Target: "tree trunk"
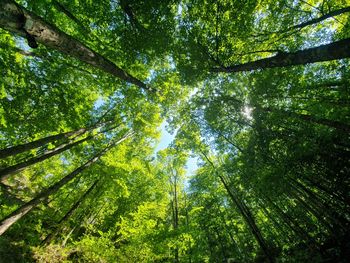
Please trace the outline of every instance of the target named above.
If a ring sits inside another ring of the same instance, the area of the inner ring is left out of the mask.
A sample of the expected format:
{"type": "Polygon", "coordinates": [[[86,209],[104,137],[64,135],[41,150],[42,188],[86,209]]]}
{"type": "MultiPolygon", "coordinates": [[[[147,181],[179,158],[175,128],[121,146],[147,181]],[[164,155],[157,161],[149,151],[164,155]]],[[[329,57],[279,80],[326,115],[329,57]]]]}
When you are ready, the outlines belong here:
{"type": "Polygon", "coordinates": [[[77,136],[82,134],[88,130],[86,128],[82,128],[77,130],[58,134],[39,139],[31,142],[10,147],[0,150],[0,159],[6,158],[7,157],[16,155],[23,152],[43,146],[46,144],[74,136],[77,136]]]}
{"type": "Polygon", "coordinates": [[[53,194],[57,192],[61,187],[65,185],[72,180],[83,171],[94,163],[99,160],[99,158],[111,148],[116,145],[129,138],[133,134],[127,133],[124,137],[115,143],[108,146],[93,157],[81,166],[69,174],[53,185],[42,192],[34,198],[28,202],[17,209],[5,218],[0,221],[0,235],[7,231],[10,226],[15,223],[31,210],[38,205],[48,197],[53,194]]]}
{"type": "Polygon", "coordinates": [[[34,164],[41,162],[67,150],[88,140],[92,138],[92,136],[89,136],[85,138],[80,140],[73,143],[67,143],[59,146],[53,149],[48,151],[42,155],[35,157],[32,158],[28,160],[8,167],[1,170],[0,171],[0,178],[1,182],[4,182],[8,177],[25,169],[34,164]]]}
{"type": "MultiPolygon", "coordinates": [[[[274,262],[274,259],[270,252],[269,248],[258,227],[256,224],[255,220],[249,209],[243,201],[239,199],[239,197],[235,195],[223,177],[219,173],[215,172],[222,183],[231,200],[236,206],[246,222],[251,231],[267,258],[270,262],[274,262]]],[[[204,153],[202,151],[202,153],[204,157],[213,168],[215,169],[214,165],[204,153]]],[[[236,188],[234,191],[237,192],[236,188]]]]}
{"type": "Polygon", "coordinates": [[[90,31],[90,30],[83,25],[76,16],[69,11],[66,7],[57,1],[56,0],[52,0],[52,2],[56,9],[64,14],[70,19],[76,23],[79,27],[85,34],[89,35],[90,31]]]}
{"type": "Polygon", "coordinates": [[[259,107],[257,108],[267,112],[274,112],[279,113],[286,116],[302,120],[303,121],[317,124],[327,126],[331,128],[334,128],[340,131],[347,132],[345,133],[350,133],[350,126],[344,123],[338,121],[321,118],[306,114],[297,113],[289,111],[267,107],[265,108],[259,107]]]}
{"type": "MultiPolygon", "coordinates": [[[[97,135],[95,134],[96,135],[90,135],[83,139],[73,142],[72,143],[73,138],[72,140],[62,144],[50,150],[45,151],[44,153],[38,156],[36,156],[28,160],[8,167],[4,169],[0,170],[0,181],[2,182],[7,179],[11,175],[21,171],[32,165],[45,160],[51,157],[69,149],[86,141],[97,135]]],[[[109,130],[113,130],[116,126],[113,126],[105,130],[101,131],[100,130],[97,134],[98,134],[109,131],[109,130]]],[[[87,129],[86,131],[93,129],[92,127],[91,129],[87,129]]],[[[80,134],[76,134],[77,136],[80,134]]]]}
{"type": "Polygon", "coordinates": [[[4,29],[27,38],[29,37],[33,38],[38,42],[48,47],[59,51],[102,70],[120,79],[144,89],[149,89],[146,84],[132,76],[120,68],[111,61],[91,49],[79,41],[63,32],[56,27],[46,22],[41,18],[32,13],[12,0],[1,0],[0,5],[0,26],[4,29]]]}
{"type": "MultiPolygon", "coordinates": [[[[315,24],[332,17],[340,15],[350,11],[350,6],[347,7],[335,10],[332,11],[317,18],[313,19],[310,20],[303,23],[298,24],[291,27],[286,30],[287,31],[295,29],[301,29],[307,26],[315,24]]],[[[283,32],[285,32],[284,30],[283,32]]]]}
{"type": "MultiPolygon", "coordinates": [[[[173,227],[176,232],[178,228],[178,202],[177,183],[177,174],[173,174],[174,180],[173,187],[173,196],[174,194],[173,203],[173,227]]],[[[178,247],[175,247],[174,250],[174,261],[175,263],[179,262],[179,251],[178,247]]]]}
{"type": "Polygon", "coordinates": [[[44,146],[46,144],[54,142],[60,140],[67,139],[74,136],[74,138],[83,134],[89,131],[91,131],[97,128],[108,124],[112,122],[113,121],[108,120],[104,122],[101,122],[101,121],[109,111],[108,111],[100,117],[94,124],[86,128],[81,128],[76,130],[53,135],[43,138],[30,142],[10,147],[3,149],[0,150],[0,159],[3,159],[7,157],[16,155],[29,150],[44,146]]]}
{"type": "MultiPolygon", "coordinates": [[[[308,122],[326,126],[337,129],[337,130],[347,132],[345,133],[350,133],[350,126],[347,124],[339,121],[321,118],[316,117],[311,115],[293,112],[272,107],[262,107],[259,105],[255,105],[255,108],[264,112],[268,112],[275,113],[302,120],[306,122],[308,122]]],[[[244,105],[243,101],[238,100],[234,97],[230,96],[221,95],[218,99],[222,100],[228,103],[236,104],[237,105],[242,106],[244,105]]]]}
{"type": "Polygon", "coordinates": [[[265,32],[258,34],[254,35],[255,37],[264,36],[272,34],[280,34],[288,32],[294,30],[300,30],[308,26],[316,24],[325,20],[345,13],[350,12],[350,8],[349,6],[344,8],[334,10],[322,15],[318,17],[296,25],[294,25],[283,30],[270,32],[265,32]]]}
{"type": "Polygon", "coordinates": [[[65,217],[61,218],[57,224],[57,227],[42,241],[42,244],[49,244],[53,238],[57,235],[62,226],[71,216],[78,208],[80,205],[95,187],[97,184],[99,180],[96,180],[92,185],[78,200],[68,211],[64,216],[65,217]]]}
{"type": "Polygon", "coordinates": [[[248,71],[259,69],[273,68],[280,67],[285,67],[297,65],[304,65],[310,63],[326,61],[334,60],[339,59],[346,58],[350,57],[350,38],[345,39],[328,44],[316,47],[289,53],[280,53],[276,55],[271,57],[237,65],[225,67],[220,67],[211,69],[212,72],[221,72],[228,73],[248,71]]]}

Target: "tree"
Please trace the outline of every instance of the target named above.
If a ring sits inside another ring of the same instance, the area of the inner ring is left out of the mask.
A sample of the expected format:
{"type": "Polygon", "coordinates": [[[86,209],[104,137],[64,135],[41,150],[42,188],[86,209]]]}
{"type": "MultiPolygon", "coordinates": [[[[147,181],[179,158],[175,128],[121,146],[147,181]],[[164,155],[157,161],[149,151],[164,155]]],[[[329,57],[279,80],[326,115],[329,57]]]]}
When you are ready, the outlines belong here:
{"type": "Polygon", "coordinates": [[[350,57],[350,48],[349,50],[350,39],[344,39],[336,42],[325,45],[323,45],[313,48],[298,51],[290,53],[284,52],[279,52],[276,56],[246,63],[244,64],[232,66],[216,68],[212,69],[212,72],[227,72],[225,73],[233,72],[250,71],[250,70],[270,68],[291,66],[324,61],[346,58],[350,57]]]}
{"type": "Polygon", "coordinates": [[[349,5],[346,0],[300,0],[230,1],[226,0],[156,1],[82,1],[54,0],[20,1],[4,0],[0,5],[0,169],[3,181],[0,185],[0,258],[7,262],[215,262],[344,262],[349,258],[350,216],[349,187],[350,155],[349,126],[350,81],[349,52],[349,5]],[[166,129],[174,138],[164,150],[165,141],[157,146],[166,129]]]}
{"type": "Polygon", "coordinates": [[[57,28],[47,23],[39,17],[26,10],[24,7],[19,6],[13,1],[10,0],[2,2],[0,11],[2,15],[2,19],[0,21],[0,26],[10,31],[31,39],[43,44],[49,47],[60,51],[70,56],[72,56],[84,62],[100,69],[116,77],[128,82],[136,85],[144,89],[148,89],[144,83],[130,75],[117,66],[112,62],[100,55],[73,38],[61,31],[57,28]]]}
{"type": "Polygon", "coordinates": [[[101,156],[112,147],[120,143],[132,135],[132,133],[128,133],[122,138],[118,141],[112,143],[99,152],[89,160],[69,174],[64,177],[59,181],[47,189],[31,200],[20,207],[5,218],[1,220],[0,235],[1,235],[13,224],[34,208],[48,197],[57,191],[63,186],[72,180],[83,171],[97,161],[98,161],[101,156]]]}

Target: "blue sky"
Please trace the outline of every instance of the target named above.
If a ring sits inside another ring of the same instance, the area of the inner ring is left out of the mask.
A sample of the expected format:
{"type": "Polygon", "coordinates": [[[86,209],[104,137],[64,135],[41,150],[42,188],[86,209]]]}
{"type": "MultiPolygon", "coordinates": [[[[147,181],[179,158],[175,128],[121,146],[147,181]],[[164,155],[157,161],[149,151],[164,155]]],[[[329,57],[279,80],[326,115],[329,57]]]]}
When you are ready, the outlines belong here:
{"type": "MultiPolygon", "coordinates": [[[[165,120],[160,127],[161,131],[161,137],[160,141],[155,150],[155,153],[168,147],[173,140],[174,140],[175,134],[170,134],[166,129],[167,123],[165,120]]],[[[194,173],[198,166],[197,165],[197,158],[193,158],[191,156],[188,160],[186,165],[187,169],[187,175],[190,175],[194,173]]],[[[94,104],[95,109],[103,105],[105,102],[103,98],[100,98],[96,100],[95,105],[94,104]]]]}
{"type": "MultiPolygon", "coordinates": [[[[165,127],[166,127],[167,123],[164,121],[161,126],[161,137],[160,141],[155,150],[155,152],[159,152],[157,151],[162,150],[168,147],[173,140],[175,136],[175,133],[173,134],[168,133],[165,127]]],[[[194,173],[198,166],[197,165],[197,158],[191,158],[193,157],[189,158],[186,165],[187,167],[187,175],[190,175],[194,173]]]]}

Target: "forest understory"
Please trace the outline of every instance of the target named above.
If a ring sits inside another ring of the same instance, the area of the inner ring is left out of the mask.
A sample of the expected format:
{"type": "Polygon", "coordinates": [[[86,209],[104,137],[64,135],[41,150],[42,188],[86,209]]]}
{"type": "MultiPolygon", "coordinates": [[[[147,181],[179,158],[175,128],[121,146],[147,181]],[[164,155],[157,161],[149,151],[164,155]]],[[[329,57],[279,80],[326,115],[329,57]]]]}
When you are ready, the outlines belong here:
{"type": "Polygon", "coordinates": [[[111,0],[0,0],[0,263],[25,263],[92,262],[107,263],[170,262],[277,263],[302,262],[317,263],[350,262],[350,0],[111,0]]]}

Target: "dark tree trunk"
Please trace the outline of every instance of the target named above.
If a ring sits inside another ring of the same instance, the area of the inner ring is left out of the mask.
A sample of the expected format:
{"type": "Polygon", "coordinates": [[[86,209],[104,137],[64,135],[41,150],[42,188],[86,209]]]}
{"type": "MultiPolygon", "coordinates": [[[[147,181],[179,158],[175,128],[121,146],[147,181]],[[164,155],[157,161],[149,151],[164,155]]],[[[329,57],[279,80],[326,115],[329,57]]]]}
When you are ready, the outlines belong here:
{"type": "Polygon", "coordinates": [[[83,25],[76,16],[69,11],[66,7],[57,1],[56,0],[52,0],[53,5],[54,5],[57,10],[63,13],[70,19],[76,23],[79,27],[85,34],[89,34],[90,32],[90,30],[83,25]]]}
{"type": "Polygon", "coordinates": [[[350,12],[350,6],[347,7],[335,10],[332,11],[317,18],[307,21],[303,23],[298,24],[291,27],[286,30],[287,31],[295,29],[301,29],[307,26],[315,24],[332,17],[340,15],[345,13],[350,12]]]}
{"type": "Polygon", "coordinates": [[[46,22],[41,18],[32,13],[12,0],[2,0],[0,3],[0,26],[4,29],[27,38],[34,38],[34,41],[38,42],[48,47],[59,51],[102,70],[118,78],[144,89],[149,89],[147,85],[124,71],[111,61],[91,49],[77,40],[63,32],[56,27],[46,22]]]}
{"type": "MultiPolygon", "coordinates": [[[[246,204],[237,196],[233,193],[237,193],[236,188],[233,192],[231,187],[227,184],[226,180],[220,174],[216,173],[218,177],[222,183],[231,200],[235,205],[238,209],[240,213],[243,217],[262,250],[270,262],[274,262],[274,259],[270,252],[270,250],[257,225],[254,218],[246,204]]],[[[214,165],[204,153],[202,151],[202,153],[204,157],[213,168],[215,169],[214,165]]]]}
{"type": "MultiPolygon", "coordinates": [[[[177,185],[177,174],[175,174],[174,177],[174,184],[173,182],[174,189],[173,196],[174,194],[173,203],[173,226],[175,231],[177,231],[179,222],[178,217],[179,219],[178,210],[178,192],[177,185]]],[[[174,261],[175,263],[179,262],[179,251],[178,247],[175,247],[174,250],[174,261]]]]}
{"type": "Polygon", "coordinates": [[[42,244],[49,244],[53,238],[57,235],[61,228],[65,223],[79,207],[80,205],[95,187],[97,185],[98,181],[97,179],[91,186],[78,200],[68,211],[59,221],[57,224],[57,227],[43,240],[42,244]]]}
{"type": "Polygon", "coordinates": [[[263,107],[259,107],[257,108],[267,112],[275,112],[280,114],[283,115],[297,119],[299,119],[306,122],[313,123],[330,127],[330,128],[334,128],[340,131],[347,132],[345,133],[350,133],[350,126],[344,123],[334,120],[319,118],[311,115],[305,114],[297,113],[290,111],[272,108],[271,107],[261,108],[263,107]]]}
{"type": "MultiPolygon", "coordinates": [[[[262,107],[258,105],[255,105],[255,108],[259,110],[264,112],[268,112],[280,114],[285,116],[294,118],[299,119],[306,122],[323,125],[348,133],[350,133],[350,126],[347,124],[339,121],[321,118],[311,115],[293,112],[292,111],[284,110],[272,107],[262,107]]],[[[244,104],[243,102],[235,98],[236,97],[222,95],[222,96],[218,97],[218,99],[220,99],[228,103],[231,103],[239,106],[243,106],[244,104]]]]}
{"type": "MultiPolygon", "coordinates": [[[[43,161],[54,156],[72,148],[73,147],[82,143],[94,137],[96,135],[90,135],[85,138],[74,142],[72,141],[75,137],[69,141],[58,146],[52,149],[46,151],[42,154],[38,156],[36,156],[30,159],[14,165],[8,167],[1,170],[0,171],[0,181],[2,182],[7,179],[11,175],[21,171],[32,165],[43,161]]],[[[109,130],[113,130],[116,126],[112,126],[105,130],[101,131],[96,134],[98,134],[109,131],[109,130]]],[[[79,134],[78,133],[74,134],[77,136],[82,134],[83,132],[79,134]]],[[[92,129],[94,128],[92,128],[84,130],[87,131],[92,129]]]]}
{"type": "Polygon", "coordinates": [[[272,57],[267,58],[254,61],[242,64],[232,66],[224,67],[220,67],[211,69],[212,72],[223,72],[228,73],[248,71],[259,69],[273,68],[280,67],[285,67],[299,65],[304,65],[310,63],[326,61],[334,60],[339,59],[346,58],[350,57],[350,38],[345,39],[328,44],[316,47],[289,53],[280,53],[272,57]]]}
{"type": "Polygon", "coordinates": [[[100,157],[110,149],[128,138],[133,135],[131,133],[127,133],[124,137],[115,143],[110,145],[98,153],[92,158],[69,174],[53,185],[42,192],[34,198],[17,209],[9,215],[0,221],[0,235],[7,231],[10,226],[15,223],[35,207],[45,200],[46,198],[55,193],[63,186],[65,185],[86,169],[97,161],[98,161],[100,157]]]}
{"type": "Polygon", "coordinates": [[[88,130],[84,128],[81,128],[81,129],[64,133],[54,135],[43,138],[27,143],[10,147],[0,150],[0,159],[6,158],[7,157],[16,155],[23,152],[43,146],[46,144],[50,143],[67,138],[71,137],[72,136],[77,136],[82,134],[88,130]]]}
{"type": "Polygon", "coordinates": [[[48,151],[42,155],[35,157],[32,158],[28,160],[8,167],[1,170],[0,171],[0,178],[1,182],[5,181],[8,177],[25,169],[34,164],[41,162],[67,150],[88,140],[92,138],[92,136],[88,136],[88,137],[72,143],[67,143],[59,146],[53,149],[48,151]]]}

